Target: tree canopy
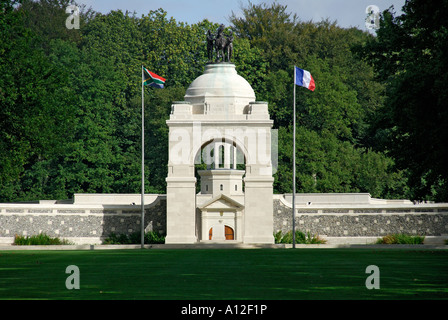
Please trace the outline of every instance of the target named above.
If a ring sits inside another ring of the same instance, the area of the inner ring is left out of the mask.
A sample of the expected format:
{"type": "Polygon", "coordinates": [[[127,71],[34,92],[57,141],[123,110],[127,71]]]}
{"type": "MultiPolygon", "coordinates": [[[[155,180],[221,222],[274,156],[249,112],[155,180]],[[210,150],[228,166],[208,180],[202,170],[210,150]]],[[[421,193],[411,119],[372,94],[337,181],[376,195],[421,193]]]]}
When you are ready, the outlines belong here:
{"type": "Polygon", "coordinates": [[[370,131],[372,136],[376,136],[376,149],[385,152],[395,159],[397,168],[408,171],[408,185],[411,191],[410,198],[443,201],[448,200],[448,150],[446,146],[448,141],[448,50],[446,44],[448,40],[448,23],[444,17],[448,12],[448,1],[445,0],[435,4],[420,0],[407,1],[402,9],[403,14],[397,17],[393,7],[383,12],[377,37],[368,41],[360,51],[364,59],[374,64],[376,78],[386,86],[386,99],[374,115],[370,131]]]}
{"type": "MultiPolygon", "coordinates": [[[[168,156],[168,128],[165,122],[169,117],[171,102],[182,99],[190,83],[201,74],[207,61],[206,31],[218,29],[218,24],[207,20],[192,24],[177,21],[160,8],[138,17],[133,13],[117,10],[102,14],[80,5],[80,29],[67,29],[64,24],[68,16],[65,10],[71,0],[0,0],[0,202],[69,198],[80,192],[140,193],[141,65],[166,78],[166,89],[145,91],[146,185],[145,192],[165,193],[168,156]]],[[[407,1],[402,16],[396,17],[392,9],[382,13],[380,28],[375,36],[356,28],[343,28],[328,20],[317,22],[303,21],[279,3],[255,5],[248,1],[241,17],[233,14],[228,18],[235,36],[234,59],[238,73],[251,84],[259,100],[269,101],[269,113],[278,132],[279,164],[273,187],[277,193],[292,192],[293,67],[298,66],[311,72],[316,83],[316,91],[297,90],[297,192],[367,192],[375,197],[447,200],[447,149],[443,147],[448,138],[446,98],[447,57],[444,42],[447,36],[447,24],[443,19],[448,4],[434,8],[420,0],[407,1]]]]}

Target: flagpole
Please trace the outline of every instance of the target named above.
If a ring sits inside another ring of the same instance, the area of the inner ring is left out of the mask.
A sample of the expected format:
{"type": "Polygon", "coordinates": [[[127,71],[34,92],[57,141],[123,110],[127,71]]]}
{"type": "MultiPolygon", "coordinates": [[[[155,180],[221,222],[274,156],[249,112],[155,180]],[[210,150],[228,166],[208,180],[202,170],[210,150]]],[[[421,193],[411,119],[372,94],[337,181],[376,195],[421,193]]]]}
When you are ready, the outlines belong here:
{"type": "Polygon", "coordinates": [[[144,246],[144,216],[145,212],[144,203],[144,193],[145,195],[144,180],[144,147],[144,74],[143,65],[142,68],[142,120],[142,126],[141,141],[142,145],[141,166],[141,182],[142,186],[141,193],[141,247],[143,250],[144,246]]]}
{"type": "Polygon", "coordinates": [[[293,123],[293,185],[292,206],[292,222],[293,244],[293,248],[297,247],[296,246],[295,241],[296,243],[295,230],[295,205],[296,183],[296,68],[294,65],[294,87],[293,91],[294,99],[293,123]]]}

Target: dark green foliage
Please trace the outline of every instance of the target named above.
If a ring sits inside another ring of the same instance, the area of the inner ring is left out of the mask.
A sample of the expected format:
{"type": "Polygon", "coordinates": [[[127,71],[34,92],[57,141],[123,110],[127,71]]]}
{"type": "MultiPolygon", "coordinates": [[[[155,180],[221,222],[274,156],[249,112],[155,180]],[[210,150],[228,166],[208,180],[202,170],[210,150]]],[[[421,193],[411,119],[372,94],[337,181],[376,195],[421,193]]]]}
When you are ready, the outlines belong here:
{"type": "MultiPolygon", "coordinates": [[[[305,233],[301,231],[297,230],[295,232],[295,243],[298,244],[325,244],[327,241],[321,238],[317,235],[311,235],[310,231],[305,234],[305,233]]],[[[293,242],[293,236],[292,231],[290,231],[284,234],[280,231],[275,234],[274,235],[275,243],[284,244],[292,244],[293,242]]]]}
{"type": "MultiPolygon", "coordinates": [[[[104,244],[141,244],[141,232],[134,232],[130,234],[120,234],[112,233],[104,240],[104,244]]],[[[144,244],[165,244],[165,237],[156,232],[153,231],[145,233],[144,238],[144,244]]]]}
{"type": "Polygon", "coordinates": [[[31,236],[22,236],[16,235],[14,239],[14,245],[68,245],[72,244],[70,241],[63,239],[62,240],[57,237],[54,238],[49,236],[44,233],[39,234],[31,236]]]}
{"type": "Polygon", "coordinates": [[[390,234],[392,235],[387,235],[377,240],[376,244],[423,244],[424,242],[424,236],[412,236],[404,234],[390,234]]]}
{"type": "MultiPolygon", "coordinates": [[[[120,10],[102,14],[81,6],[80,30],[65,28],[65,8],[71,0],[1,0],[0,5],[0,147],[0,202],[71,198],[74,193],[140,193],[141,119],[141,65],[166,78],[166,88],[160,91],[145,87],[145,193],[166,193],[168,130],[165,121],[169,118],[171,101],[182,100],[188,85],[202,73],[206,61],[205,33],[219,26],[207,20],[191,25],[169,18],[163,9],[154,10],[141,17],[120,10]]],[[[276,193],[292,192],[293,65],[311,71],[318,88],[313,92],[297,87],[297,192],[369,192],[373,197],[447,199],[446,130],[446,67],[446,53],[443,45],[446,34],[446,23],[442,18],[446,5],[435,9],[437,24],[429,18],[432,5],[420,9],[420,1],[409,1],[403,18],[384,13],[377,38],[356,28],[344,29],[332,21],[305,22],[278,3],[253,5],[249,1],[241,16],[231,15],[229,28],[236,35],[234,58],[238,72],[252,85],[259,101],[268,101],[270,114],[278,133],[278,169],[275,175],[274,189],[276,193]],[[409,31],[415,25],[419,33],[409,31]],[[416,81],[423,69],[422,81],[416,81]]]]}
{"type": "Polygon", "coordinates": [[[448,1],[432,2],[421,0],[406,1],[402,16],[397,16],[393,8],[382,13],[377,37],[370,39],[359,51],[362,57],[374,65],[377,77],[387,87],[387,97],[384,103],[373,116],[371,130],[372,134],[377,137],[377,149],[388,153],[395,158],[397,167],[407,171],[410,190],[412,199],[444,201],[448,201],[448,150],[446,146],[448,139],[448,110],[447,105],[448,89],[448,53],[446,44],[448,40],[448,24],[445,18],[448,13],[448,1]]]}

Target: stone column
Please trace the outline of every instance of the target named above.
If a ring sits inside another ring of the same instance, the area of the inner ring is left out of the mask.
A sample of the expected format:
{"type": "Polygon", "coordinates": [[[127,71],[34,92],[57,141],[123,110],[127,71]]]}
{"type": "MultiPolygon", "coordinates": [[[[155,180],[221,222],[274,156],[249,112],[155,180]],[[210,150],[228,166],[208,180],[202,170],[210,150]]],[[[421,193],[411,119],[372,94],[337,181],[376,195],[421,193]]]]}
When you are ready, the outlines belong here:
{"type": "Polygon", "coordinates": [[[236,147],[232,147],[233,153],[233,169],[235,169],[236,171],[237,167],[237,149],[236,147]]]}
{"type": "Polygon", "coordinates": [[[273,230],[273,177],[265,176],[249,176],[244,177],[245,187],[245,196],[244,225],[244,232],[243,243],[274,243],[273,230]]]}
{"type": "Polygon", "coordinates": [[[220,161],[220,143],[214,143],[214,169],[219,169],[220,161]]]}
{"type": "Polygon", "coordinates": [[[224,149],[224,168],[226,169],[230,169],[231,167],[231,155],[230,153],[232,145],[228,144],[230,143],[225,143],[224,145],[223,143],[224,149]]]}
{"type": "Polygon", "coordinates": [[[196,177],[180,176],[169,176],[166,178],[167,186],[167,235],[164,243],[193,243],[197,242],[197,237],[195,233],[196,229],[196,177]]]}

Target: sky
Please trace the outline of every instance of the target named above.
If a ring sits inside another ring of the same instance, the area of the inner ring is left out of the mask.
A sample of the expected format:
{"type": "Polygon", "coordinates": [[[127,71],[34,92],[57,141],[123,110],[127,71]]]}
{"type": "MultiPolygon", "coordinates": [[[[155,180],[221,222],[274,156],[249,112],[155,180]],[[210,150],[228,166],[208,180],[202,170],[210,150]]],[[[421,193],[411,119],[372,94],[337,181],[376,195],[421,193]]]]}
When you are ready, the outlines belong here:
{"type": "MultiPolygon", "coordinates": [[[[107,13],[113,10],[121,9],[124,13],[127,10],[131,12],[136,12],[137,16],[146,15],[151,10],[162,8],[166,11],[168,17],[172,17],[179,22],[186,22],[190,24],[194,24],[206,18],[211,22],[222,23],[230,26],[229,17],[233,11],[237,16],[241,16],[241,6],[247,7],[248,0],[130,0],[77,0],[77,3],[82,3],[98,12],[107,13]]],[[[401,8],[404,4],[406,0],[277,0],[276,2],[282,5],[286,5],[288,12],[297,14],[300,20],[305,21],[311,20],[317,22],[327,18],[332,22],[336,21],[339,26],[344,28],[353,27],[357,27],[363,30],[367,30],[365,25],[366,9],[369,5],[376,5],[381,12],[393,5],[397,13],[401,13],[401,8]]],[[[263,2],[270,4],[275,0],[252,0],[252,4],[259,4],[263,2]]]]}

